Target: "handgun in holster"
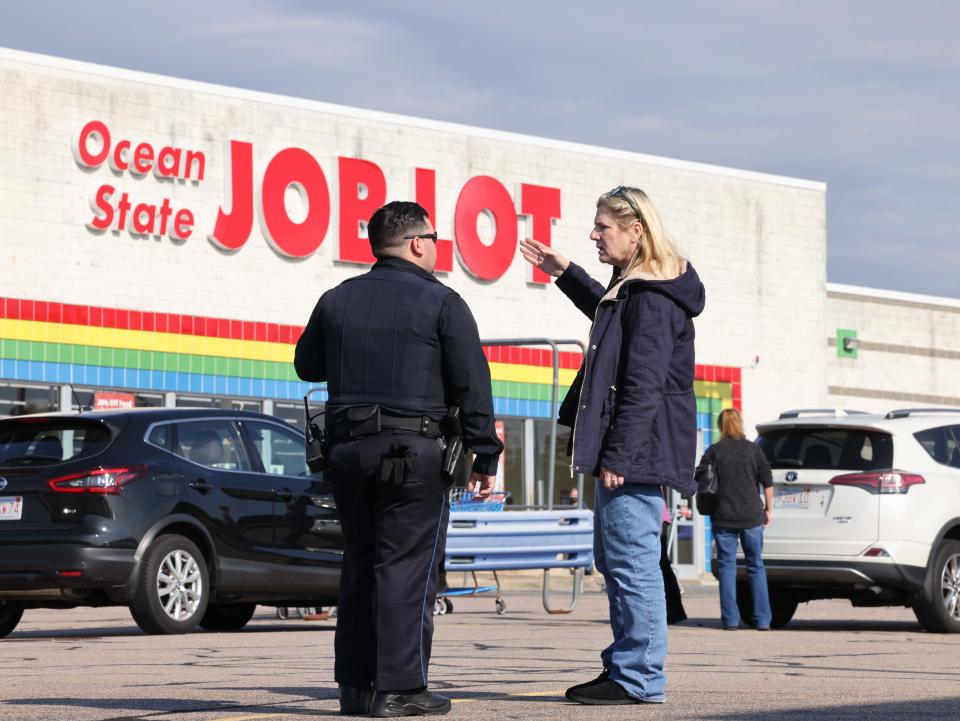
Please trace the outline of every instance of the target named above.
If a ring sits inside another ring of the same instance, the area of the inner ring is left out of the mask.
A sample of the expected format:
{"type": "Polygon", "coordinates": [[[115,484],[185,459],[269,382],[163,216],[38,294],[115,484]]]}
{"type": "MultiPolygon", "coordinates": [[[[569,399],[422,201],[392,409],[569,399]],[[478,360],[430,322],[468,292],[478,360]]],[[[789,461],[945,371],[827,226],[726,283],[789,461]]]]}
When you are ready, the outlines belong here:
{"type": "Polygon", "coordinates": [[[305,422],[305,453],[307,466],[312,473],[319,473],[326,470],[328,445],[325,431],[316,423],[315,416],[311,416],[308,396],[304,396],[305,422]]]}
{"type": "Polygon", "coordinates": [[[441,427],[443,434],[444,447],[442,459],[442,474],[445,481],[448,485],[454,482],[454,472],[463,454],[463,434],[460,419],[460,409],[457,405],[449,408],[442,422],[441,427]]]}

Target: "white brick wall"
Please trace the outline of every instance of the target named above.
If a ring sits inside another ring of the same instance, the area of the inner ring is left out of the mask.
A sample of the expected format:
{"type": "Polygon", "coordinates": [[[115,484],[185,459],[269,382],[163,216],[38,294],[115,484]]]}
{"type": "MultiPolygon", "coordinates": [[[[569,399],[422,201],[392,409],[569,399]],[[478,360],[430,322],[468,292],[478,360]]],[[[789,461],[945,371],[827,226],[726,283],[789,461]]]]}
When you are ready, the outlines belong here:
{"type": "MultiPolygon", "coordinates": [[[[0,280],[5,296],[302,324],[320,293],[358,270],[332,261],[337,244],[336,157],[351,156],[374,161],[386,173],[389,199],[413,199],[412,168],[436,169],[438,228],[442,237],[452,237],[453,208],[461,187],[472,175],[492,175],[512,191],[523,182],[561,188],[562,218],[554,227],[554,245],[605,281],[609,268],[598,264],[588,236],[598,194],[619,183],[643,186],[658,205],[666,225],[698,269],[707,288],[707,310],[698,323],[700,363],[743,367],[744,410],[749,424],[773,416],[784,407],[822,404],[827,383],[823,349],[826,246],[824,184],[366,111],[124,71],[0,49],[0,280]],[[256,179],[275,152],[290,146],[304,147],[318,159],[330,185],[333,218],[325,241],[315,256],[297,263],[280,257],[261,239],[256,221],[251,239],[240,252],[225,255],[206,240],[223,195],[224,143],[231,138],[253,142],[256,179]],[[87,173],[74,162],[69,143],[92,118],[105,121],[115,137],[201,150],[207,155],[206,179],[198,185],[117,176],[105,166],[87,173]],[[189,207],[196,216],[196,231],[186,243],[107,232],[97,236],[86,229],[93,192],[106,181],[140,199],[156,201],[168,195],[175,207],[189,207]]],[[[528,269],[518,253],[507,273],[495,283],[477,283],[458,265],[446,279],[473,307],[484,338],[538,335],[584,338],[589,325],[555,289],[528,286],[528,269]]]]}
{"type": "Polygon", "coordinates": [[[960,300],[833,284],[828,285],[826,312],[828,342],[835,341],[837,329],[855,330],[860,344],[857,358],[839,358],[834,345],[826,348],[829,395],[828,401],[831,405],[873,411],[887,411],[895,408],[960,406],[960,304],[960,300]]]}

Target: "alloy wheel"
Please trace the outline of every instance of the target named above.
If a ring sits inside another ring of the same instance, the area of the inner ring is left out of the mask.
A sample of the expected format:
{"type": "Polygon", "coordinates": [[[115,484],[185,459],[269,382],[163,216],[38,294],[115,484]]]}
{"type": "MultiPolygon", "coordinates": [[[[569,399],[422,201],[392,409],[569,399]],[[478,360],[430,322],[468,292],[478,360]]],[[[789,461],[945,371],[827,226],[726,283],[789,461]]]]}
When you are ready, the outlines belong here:
{"type": "Polygon", "coordinates": [[[191,554],[181,549],[175,549],[166,555],[160,564],[157,576],[157,592],[163,612],[172,620],[180,622],[190,618],[195,614],[203,594],[203,579],[197,562],[191,554]]]}
{"type": "Polygon", "coordinates": [[[949,616],[960,621],[960,554],[954,554],[949,557],[944,565],[941,580],[941,587],[944,605],[949,616]]]}

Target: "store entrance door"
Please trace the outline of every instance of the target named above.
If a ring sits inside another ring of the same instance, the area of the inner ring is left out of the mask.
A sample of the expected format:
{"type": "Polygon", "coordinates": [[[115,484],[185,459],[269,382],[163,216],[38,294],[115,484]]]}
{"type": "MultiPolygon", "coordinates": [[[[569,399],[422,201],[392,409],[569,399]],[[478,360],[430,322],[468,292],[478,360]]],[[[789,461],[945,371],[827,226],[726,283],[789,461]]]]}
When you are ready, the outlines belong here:
{"type": "MultiPolygon", "coordinates": [[[[668,494],[668,505],[673,521],[670,536],[669,554],[679,579],[697,580],[703,574],[709,572],[709,556],[708,552],[710,539],[709,519],[697,513],[693,499],[688,504],[677,491],[671,489],[668,494]]],[[[698,462],[710,441],[710,428],[698,430],[697,457],[698,462]]]]}

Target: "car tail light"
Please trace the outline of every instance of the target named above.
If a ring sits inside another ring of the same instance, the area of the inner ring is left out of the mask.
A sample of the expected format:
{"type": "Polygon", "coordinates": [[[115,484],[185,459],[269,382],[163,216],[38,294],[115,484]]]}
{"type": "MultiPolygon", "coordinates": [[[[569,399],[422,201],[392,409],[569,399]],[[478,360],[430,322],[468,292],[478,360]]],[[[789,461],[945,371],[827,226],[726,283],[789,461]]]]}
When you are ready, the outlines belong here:
{"type": "Polygon", "coordinates": [[[890,553],[885,549],[881,547],[872,547],[862,554],[866,557],[879,557],[886,558],[890,557],[890,553]]]}
{"type": "Polygon", "coordinates": [[[119,494],[125,485],[144,474],[147,466],[129,466],[118,468],[98,468],[79,473],[72,474],[51,479],[47,483],[54,493],[61,493],[119,494]]]}
{"type": "Polygon", "coordinates": [[[830,485],[844,486],[851,486],[861,488],[873,494],[906,494],[911,486],[925,483],[925,479],[920,475],[895,470],[845,474],[834,478],[829,481],[830,485]]]}

